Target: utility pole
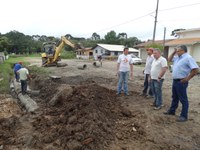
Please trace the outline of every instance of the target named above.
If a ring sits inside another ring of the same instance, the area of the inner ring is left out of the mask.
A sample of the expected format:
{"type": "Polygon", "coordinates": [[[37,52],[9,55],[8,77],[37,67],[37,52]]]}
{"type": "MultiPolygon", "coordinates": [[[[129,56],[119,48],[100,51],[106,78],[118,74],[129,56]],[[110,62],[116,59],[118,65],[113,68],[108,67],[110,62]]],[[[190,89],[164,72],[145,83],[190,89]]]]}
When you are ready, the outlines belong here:
{"type": "Polygon", "coordinates": [[[163,43],[163,47],[165,47],[165,43],[166,31],[166,27],[164,27],[164,32],[163,43]]]}
{"type": "Polygon", "coordinates": [[[155,17],[154,26],[153,39],[153,44],[155,40],[156,29],[157,19],[158,10],[159,0],[157,0],[156,13],[155,17]]]}

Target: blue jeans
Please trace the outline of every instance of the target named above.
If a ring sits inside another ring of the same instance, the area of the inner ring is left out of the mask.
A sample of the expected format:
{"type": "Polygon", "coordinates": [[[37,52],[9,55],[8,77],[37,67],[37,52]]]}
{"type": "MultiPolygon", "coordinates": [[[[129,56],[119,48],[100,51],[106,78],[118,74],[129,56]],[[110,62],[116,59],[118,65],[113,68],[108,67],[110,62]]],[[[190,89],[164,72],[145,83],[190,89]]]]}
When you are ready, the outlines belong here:
{"type": "Polygon", "coordinates": [[[154,95],[152,90],[151,81],[152,80],[148,81],[150,80],[148,79],[150,75],[149,74],[145,74],[144,86],[143,93],[145,94],[149,94],[147,95],[153,96],[154,95]]]}
{"type": "Polygon", "coordinates": [[[123,85],[123,89],[125,94],[128,94],[128,85],[129,71],[125,72],[119,72],[119,77],[118,86],[117,93],[120,94],[121,94],[122,89],[122,85],[123,85]]]}
{"type": "Polygon", "coordinates": [[[170,112],[174,112],[175,114],[175,112],[178,107],[179,99],[182,104],[182,110],[180,116],[185,118],[188,119],[188,111],[189,105],[188,101],[187,92],[188,82],[184,83],[180,83],[182,82],[179,80],[173,80],[172,91],[172,99],[171,106],[169,110],[170,112]]]}
{"type": "Polygon", "coordinates": [[[162,79],[159,81],[158,81],[154,79],[150,80],[152,81],[152,88],[154,95],[154,103],[156,107],[158,107],[162,106],[163,99],[162,98],[162,87],[164,79],[162,79]]]}
{"type": "Polygon", "coordinates": [[[19,80],[19,74],[17,74],[17,71],[14,71],[16,81],[17,80],[19,80]]]}

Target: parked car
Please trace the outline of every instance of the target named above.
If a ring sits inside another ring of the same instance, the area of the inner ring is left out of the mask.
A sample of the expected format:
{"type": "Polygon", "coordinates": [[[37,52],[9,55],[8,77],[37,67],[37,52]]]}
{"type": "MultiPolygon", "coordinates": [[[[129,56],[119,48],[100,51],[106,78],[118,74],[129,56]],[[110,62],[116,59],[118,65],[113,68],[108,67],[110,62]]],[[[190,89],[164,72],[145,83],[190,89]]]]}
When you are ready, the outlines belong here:
{"type": "Polygon", "coordinates": [[[133,60],[133,64],[138,64],[138,65],[142,64],[142,59],[138,57],[133,54],[131,54],[132,60],[133,60]]]}

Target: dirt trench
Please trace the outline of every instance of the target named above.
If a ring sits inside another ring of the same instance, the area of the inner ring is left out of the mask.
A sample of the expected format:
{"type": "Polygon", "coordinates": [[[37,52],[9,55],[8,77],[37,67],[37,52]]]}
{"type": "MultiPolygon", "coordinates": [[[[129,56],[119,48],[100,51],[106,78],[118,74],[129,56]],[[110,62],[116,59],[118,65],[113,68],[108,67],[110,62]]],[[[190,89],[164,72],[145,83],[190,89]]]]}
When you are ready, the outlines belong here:
{"type": "Polygon", "coordinates": [[[146,121],[140,121],[141,116],[145,118],[144,113],[139,111],[133,113],[129,110],[123,107],[120,100],[115,91],[99,85],[95,80],[101,83],[106,80],[102,78],[90,79],[85,79],[80,76],[63,78],[58,80],[46,79],[42,79],[37,75],[31,85],[33,89],[40,89],[40,95],[32,97],[39,104],[39,109],[34,114],[28,113],[22,113],[20,117],[13,116],[8,119],[1,119],[1,131],[0,145],[4,145],[4,149],[10,149],[14,148],[25,149],[58,149],[75,150],[84,149],[92,150],[96,149],[100,150],[111,149],[127,149],[127,147],[120,144],[123,140],[126,144],[127,139],[136,141],[141,140],[146,138],[146,133],[144,127],[146,121]],[[53,99],[54,103],[50,103],[53,99]]]}
{"type": "Polygon", "coordinates": [[[180,112],[180,107],[178,108],[175,116],[166,116],[162,113],[169,108],[171,96],[171,76],[169,72],[163,86],[164,107],[160,110],[154,110],[150,105],[154,99],[147,99],[138,95],[142,89],[143,81],[142,68],[134,66],[134,80],[129,82],[129,91],[130,96],[116,96],[116,79],[114,66],[116,62],[104,62],[102,68],[93,68],[90,62],[84,62],[88,66],[86,70],[77,70],[77,61],[68,61],[69,66],[62,68],[49,68],[52,72],[52,74],[61,76],[61,79],[53,79],[36,74],[32,74],[33,80],[29,83],[31,90],[40,90],[40,95],[36,96],[28,95],[37,102],[39,109],[33,113],[28,113],[22,108],[9,96],[0,95],[1,100],[0,107],[0,149],[9,150],[77,150],[175,150],[200,150],[200,140],[199,99],[199,93],[195,91],[199,88],[199,80],[200,78],[196,77],[192,80],[188,89],[188,95],[191,100],[189,113],[190,117],[188,121],[184,123],[178,123],[175,121],[180,112]]]}

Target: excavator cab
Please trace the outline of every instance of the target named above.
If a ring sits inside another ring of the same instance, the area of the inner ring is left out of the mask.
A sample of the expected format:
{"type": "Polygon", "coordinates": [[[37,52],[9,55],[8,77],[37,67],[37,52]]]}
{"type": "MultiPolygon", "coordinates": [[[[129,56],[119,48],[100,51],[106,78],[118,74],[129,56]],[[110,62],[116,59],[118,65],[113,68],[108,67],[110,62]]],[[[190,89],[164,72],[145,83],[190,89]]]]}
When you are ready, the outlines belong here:
{"type": "Polygon", "coordinates": [[[56,45],[56,42],[44,42],[42,46],[43,53],[42,54],[42,65],[46,64],[48,59],[53,59],[54,57],[56,45]]]}
{"type": "Polygon", "coordinates": [[[43,51],[46,55],[48,57],[53,57],[53,56],[55,52],[56,43],[54,42],[47,42],[43,43],[43,51]]]}
{"type": "Polygon", "coordinates": [[[42,59],[42,66],[56,66],[54,65],[58,66],[59,65],[58,62],[59,61],[61,60],[60,53],[66,44],[67,45],[68,45],[73,48],[76,49],[76,46],[67,39],[66,37],[62,36],[59,42],[56,45],[56,42],[44,42],[42,47],[43,51],[42,55],[41,53],[42,59]]]}

